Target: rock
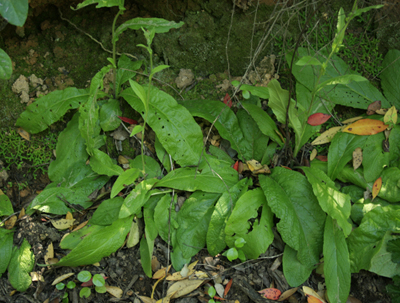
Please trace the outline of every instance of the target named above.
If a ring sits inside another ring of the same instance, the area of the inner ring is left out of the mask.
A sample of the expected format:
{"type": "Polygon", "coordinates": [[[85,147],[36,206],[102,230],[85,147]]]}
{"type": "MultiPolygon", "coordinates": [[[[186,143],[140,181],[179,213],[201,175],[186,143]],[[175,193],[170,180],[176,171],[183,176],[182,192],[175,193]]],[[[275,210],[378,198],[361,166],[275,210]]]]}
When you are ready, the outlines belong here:
{"type": "Polygon", "coordinates": [[[16,80],[12,86],[12,91],[17,94],[24,92],[27,94],[29,93],[29,85],[28,80],[25,76],[21,75],[20,76],[20,77],[16,80]]]}
{"type": "Polygon", "coordinates": [[[44,83],[44,81],[36,76],[37,75],[33,74],[32,75],[28,77],[31,86],[36,88],[37,86],[45,84],[44,83]]]}
{"type": "Polygon", "coordinates": [[[180,69],[180,72],[178,76],[175,80],[175,84],[176,83],[178,88],[181,89],[183,89],[188,86],[192,83],[194,79],[194,75],[191,69],[180,69]]]}

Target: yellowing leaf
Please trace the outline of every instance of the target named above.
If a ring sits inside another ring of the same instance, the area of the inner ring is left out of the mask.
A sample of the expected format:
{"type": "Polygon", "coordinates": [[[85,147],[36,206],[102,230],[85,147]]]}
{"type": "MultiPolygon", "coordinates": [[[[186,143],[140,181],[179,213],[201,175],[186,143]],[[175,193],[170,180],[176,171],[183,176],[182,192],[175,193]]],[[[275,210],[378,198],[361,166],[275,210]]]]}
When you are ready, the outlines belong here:
{"type": "Polygon", "coordinates": [[[384,117],[384,123],[387,124],[396,124],[397,122],[397,111],[395,107],[396,106],[392,106],[386,113],[384,117]]]}
{"type": "Polygon", "coordinates": [[[252,171],[258,170],[262,168],[262,164],[256,160],[250,160],[245,162],[247,163],[247,164],[250,170],[250,171],[254,172],[252,171]]]}
{"type": "Polygon", "coordinates": [[[362,119],[345,127],[342,131],[345,132],[358,135],[373,135],[384,131],[388,126],[388,125],[383,124],[385,123],[379,120],[369,119],[362,119]]]}
{"type": "Polygon", "coordinates": [[[168,272],[170,270],[171,266],[171,264],[166,271],[166,268],[162,268],[160,269],[156,272],[154,274],[152,278],[153,279],[158,279],[156,280],[164,278],[166,276],[166,272],[168,272]]]}
{"type": "Polygon", "coordinates": [[[5,223],[5,228],[10,230],[11,229],[13,228],[17,220],[17,216],[14,215],[8,219],[5,223]]]}
{"type": "Polygon", "coordinates": [[[172,298],[178,298],[190,293],[191,292],[199,287],[204,281],[205,280],[190,280],[186,279],[186,280],[179,281],[175,283],[168,289],[167,294],[167,298],[169,294],[174,294],[170,297],[172,298]]]}
{"type": "Polygon", "coordinates": [[[355,117],[347,119],[341,122],[344,124],[347,124],[352,123],[359,120],[363,118],[362,116],[357,116],[359,117],[355,117]]]}
{"type": "Polygon", "coordinates": [[[382,178],[380,177],[374,182],[372,190],[372,199],[373,201],[375,197],[379,194],[382,184],[382,178]]]}
{"type": "Polygon", "coordinates": [[[65,219],[69,220],[73,219],[72,213],[68,211],[66,215],[65,219]]]}
{"type": "Polygon", "coordinates": [[[327,143],[331,142],[331,141],[336,134],[337,133],[344,127],[341,126],[336,126],[338,127],[333,127],[329,129],[324,132],[311,143],[313,145],[318,145],[327,143]]]}
{"type": "Polygon", "coordinates": [[[353,167],[355,171],[362,163],[363,158],[362,149],[358,147],[353,151],[353,167]]]}
{"type": "Polygon", "coordinates": [[[57,220],[50,220],[53,226],[58,229],[61,230],[67,229],[72,226],[73,226],[75,220],[73,219],[61,219],[57,220]]]}
{"type": "Polygon", "coordinates": [[[179,272],[176,272],[173,274],[167,277],[166,280],[171,281],[179,281],[185,279],[186,279],[190,276],[195,272],[194,268],[198,261],[196,261],[185,267],[179,272]],[[186,275],[182,275],[182,270],[186,267],[187,269],[187,273],[186,275]]]}
{"type": "Polygon", "coordinates": [[[318,153],[316,149],[313,149],[310,156],[310,161],[311,161],[316,157],[317,153],[318,153]]]}
{"type": "Polygon", "coordinates": [[[22,128],[18,128],[17,131],[21,137],[28,141],[30,141],[30,134],[22,128]]]}

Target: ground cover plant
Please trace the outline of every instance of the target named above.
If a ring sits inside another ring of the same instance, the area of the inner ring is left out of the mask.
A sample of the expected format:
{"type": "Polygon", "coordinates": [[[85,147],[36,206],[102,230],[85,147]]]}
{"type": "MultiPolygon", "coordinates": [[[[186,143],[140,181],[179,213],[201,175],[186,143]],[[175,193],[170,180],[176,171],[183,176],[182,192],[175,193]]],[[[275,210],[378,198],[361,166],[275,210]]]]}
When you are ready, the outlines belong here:
{"type": "MultiPolygon", "coordinates": [[[[346,28],[355,17],[380,6],[358,9],[356,3],[347,17],[342,9],[338,13],[336,32],[330,49],[313,52],[301,47],[285,56],[296,81],[294,93],[283,89],[277,79],[272,80],[266,88],[232,82],[244,96],[234,107],[227,97],[226,103],[214,100],[192,100],[178,101],[152,84],[153,76],[169,66],[153,66],[151,45],[155,34],[163,34],[183,24],[159,19],[134,18],[114,29],[117,18],[124,10],[124,1],[84,1],[78,9],[97,2],[97,7],[116,6],[120,9],[114,20],[112,41],[114,52],[109,64],[95,74],[88,89],[67,88],[37,99],[19,118],[17,125],[32,133],[39,133],[61,118],[68,110],[77,110],[59,137],[56,150],[57,159],[51,163],[48,174],[52,183],[35,198],[26,210],[28,214],[38,212],[59,215],[85,210],[94,204],[89,195],[114,179],[108,198],[100,204],[86,226],[70,234],[61,241],[61,249],[71,251],[52,266],[77,266],[96,263],[122,246],[128,234],[128,246],[139,244],[143,269],[148,276],[152,276],[151,263],[155,240],[158,235],[172,246],[171,263],[178,272],[205,246],[212,256],[224,252],[230,260],[256,259],[269,248],[274,239],[273,230],[275,226],[285,244],[283,255],[283,271],[290,286],[295,287],[304,283],[319,263],[324,272],[329,302],[346,302],[350,289],[351,273],[367,270],[392,279],[400,274],[399,260],[400,200],[399,182],[400,152],[399,143],[400,129],[397,123],[397,109],[400,105],[398,90],[399,51],[389,51],[383,62],[385,68],[381,75],[383,94],[366,79],[350,69],[338,55],[343,43],[346,28]],[[131,161],[128,169],[124,170],[104,151],[105,133],[116,129],[124,122],[129,124],[130,136],[139,135],[141,142],[141,155],[131,161]],[[149,53],[148,83],[140,84],[132,79],[144,62],[131,60],[124,56],[116,59],[115,46],[121,33],[129,29],[144,31],[147,45],[142,45],[149,53]],[[335,104],[365,110],[365,114],[357,119],[329,129],[311,144],[330,144],[326,157],[312,159],[303,147],[330,117],[335,104]],[[205,149],[202,130],[193,117],[199,117],[210,122],[236,153],[232,155],[212,145],[205,149]],[[120,104],[123,100],[142,116],[143,124],[121,117],[120,104]],[[155,153],[157,159],[148,156],[146,141],[150,129],[156,134],[155,153]],[[103,78],[110,72],[113,76],[113,86],[109,93],[103,92],[103,78]],[[177,191],[192,192],[182,206],[177,206],[177,191]],[[267,99],[274,118],[261,108],[261,99],[267,99]],[[143,236],[139,237],[138,221],[142,217],[145,224],[143,236]]],[[[32,281],[29,275],[35,261],[27,240],[18,248],[12,246],[13,230],[0,229],[1,254],[7,262],[1,263],[0,274],[8,270],[10,283],[19,291],[27,289],[32,281]]],[[[13,214],[12,206],[6,195],[1,195],[1,217],[13,214]]],[[[391,285],[392,293],[399,291],[391,285]]]]}

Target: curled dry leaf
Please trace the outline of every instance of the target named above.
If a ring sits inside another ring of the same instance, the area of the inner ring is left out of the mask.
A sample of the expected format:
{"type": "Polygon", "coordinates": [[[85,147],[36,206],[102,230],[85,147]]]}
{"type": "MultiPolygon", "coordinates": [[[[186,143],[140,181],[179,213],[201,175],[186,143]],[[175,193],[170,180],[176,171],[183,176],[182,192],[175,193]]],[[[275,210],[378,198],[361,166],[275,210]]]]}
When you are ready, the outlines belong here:
{"type": "Polygon", "coordinates": [[[358,147],[353,151],[353,166],[354,170],[355,170],[361,166],[363,158],[362,149],[358,147]]]}
{"type": "Polygon", "coordinates": [[[316,126],[320,125],[326,122],[326,121],[332,116],[327,114],[321,113],[316,113],[308,117],[307,123],[310,125],[315,126],[316,126]]]}
{"type": "Polygon", "coordinates": [[[286,291],[282,293],[278,300],[279,301],[283,301],[285,300],[294,294],[298,289],[298,287],[294,288],[293,288],[286,291]]]}
{"type": "Polygon", "coordinates": [[[383,124],[385,123],[379,120],[369,119],[362,119],[345,127],[342,131],[345,132],[358,135],[373,135],[384,131],[388,126],[388,125],[383,124]]]}
{"type": "Polygon", "coordinates": [[[372,200],[376,199],[375,198],[379,193],[382,186],[382,178],[380,177],[374,182],[372,190],[372,200]]]}
{"type": "Polygon", "coordinates": [[[310,156],[310,161],[312,161],[317,155],[317,150],[315,149],[313,149],[310,156]]]}
{"type": "Polygon", "coordinates": [[[68,273],[63,275],[62,275],[56,278],[52,283],[53,286],[72,276],[73,275],[75,274],[73,273],[68,273]]]}
{"type": "Polygon", "coordinates": [[[158,280],[164,278],[166,276],[166,272],[170,272],[169,271],[171,267],[171,264],[166,271],[166,268],[162,268],[160,269],[156,272],[154,274],[152,278],[153,279],[154,279],[158,280]]]}
{"type": "Polygon", "coordinates": [[[371,115],[375,114],[376,111],[381,109],[381,102],[382,101],[379,100],[375,101],[369,104],[369,105],[367,109],[367,115],[371,115]]]}
{"type": "Polygon", "coordinates": [[[327,143],[331,142],[331,141],[336,134],[337,133],[344,127],[341,126],[336,126],[338,127],[333,127],[329,129],[324,132],[311,143],[313,145],[318,145],[327,143]]]}

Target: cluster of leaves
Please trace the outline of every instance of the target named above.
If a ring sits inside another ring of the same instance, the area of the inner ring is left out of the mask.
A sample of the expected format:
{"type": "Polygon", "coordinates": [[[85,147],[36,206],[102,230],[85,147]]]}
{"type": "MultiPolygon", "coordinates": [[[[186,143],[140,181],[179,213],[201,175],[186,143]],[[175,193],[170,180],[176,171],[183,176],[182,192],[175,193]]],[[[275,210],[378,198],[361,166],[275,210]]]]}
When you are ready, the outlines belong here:
{"type": "Polygon", "coordinates": [[[4,161],[6,170],[13,165],[18,169],[24,168],[27,164],[30,167],[28,171],[36,180],[37,171],[47,172],[45,164],[49,163],[53,155],[53,151],[56,147],[57,137],[53,132],[39,140],[33,138],[29,141],[22,139],[20,135],[13,129],[8,130],[10,131],[0,133],[0,140],[2,143],[0,147],[0,159],[4,161]]]}
{"type": "MultiPolygon", "coordinates": [[[[283,271],[290,286],[301,285],[321,261],[319,255],[324,254],[323,268],[330,302],[345,302],[350,290],[350,274],[365,269],[387,277],[400,274],[400,266],[394,257],[399,249],[390,241],[397,241],[400,228],[400,209],[396,202],[400,201],[400,149],[399,144],[400,128],[393,117],[386,125],[381,115],[369,116],[369,120],[378,121],[383,130],[389,126],[392,130],[388,133],[389,151],[383,150],[381,141],[386,140],[382,132],[371,135],[358,135],[349,128],[338,133],[332,138],[326,162],[315,160],[310,165],[291,169],[275,166],[270,174],[268,167],[277,148],[291,144],[280,132],[274,120],[259,106],[261,98],[270,100],[268,105],[280,123],[289,125],[294,134],[293,153],[294,158],[311,136],[320,131],[320,126],[307,123],[313,114],[329,114],[336,104],[365,109],[375,100],[381,100],[383,108],[400,107],[397,75],[400,65],[393,59],[400,56],[398,51],[390,51],[385,58],[386,69],[382,74],[383,95],[363,77],[349,69],[346,63],[337,56],[342,44],[346,27],[354,17],[374,7],[359,9],[355,5],[348,18],[340,9],[336,35],[330,52],[317,54],[301,48],[294,54],[287,54],[288,65],[294,60],[293,73],[296,78],[296,100],[292,99],[276,80],[272,80],[267,88],[247,86],[239,87],[247,98],[236,111],[226,104],[212,100],[193,100],[180,102],[151,84],[151,76],[167,66],[150,67],[149,84],[143,86],[131,79],[143,62],[133,62],[123,56],[117,61],[110,57],[111,65],[106,66],[94,76],[88,89],[69,88],[51,93],[35,101],[20,117],[16,124],[33,133],[38,133],[61,118],[67,110],[78,109],[64,131],[60,134],[57,146],[57,158],[49,167],[50,184],[29,204],[28,214],[38,211],[61,215],[73,210],[58,197],[62,194],[68,202],[86,209],[92,205],[89,195],[100,188],[113,176],[117,177],[108,199],[102,202],[85,227],[64,237],[59,246],[71,252],[53,266],[76,266],[95,263],[114,252],[122,245],[130,230],[131,244],[140,243],[141,263],[146,274],[151,277],[151,260],[155,238],[159,236],[172,244],[171,260],[175,269],[179,270],[206,245],[211,256],[220,253],[226,248],[239,248],[238,257],[252,259],[265,252],[273,240],[274,216],[278,218],[277,230],[286,244],[283,256],[283,271]],[[100,149],[105,142],[103,132],[114,130],[120,125],[119,98],[124,100],[143,117],[145,124],[134,127],[131,134],[141,133],[143,142],[147,125],[156,133],[155,152],[159,161],[144,155],[132,161],[129,169],[125,171],[100,149]],[[239,179],[239,173],[232,167],[235,161],[221,149],[211,146],[206,154],[203,149],[203,133],[193,117],[200,117],[213,123],[221,136],[228,141],[242,163],[246,163],[253,175],[239,179]],[[110,70],[114,71],[114,95],[102,92],[103,78],[110,70]],[[364,151],[363,166],[355,170],[349,165],[353,151],[358,147],[364,151]],[[364,197],[364,191],[371,188],[379,176],[383,183],[374,201],[364,197]],[[172,190],[192,192],[181,208],[177,208],[177,195],[171,195],[172,190]],[[145,219],[144,235],[139,239],[135,217],[145,219]],[[126,197],[116,196],[127,186],[133,187],[126,197]],[[341,188],[336,180],[353,184],[341,188]],[[123,84],[128,81],[130,86],[123,90],[123,84]]],[[[126,22],[113,31],[113,44],[124,30],[145,28],[148,49],[151,58],[151,43],[154,35],[182,25],[160,19],[145,19],[137,18],[126,22]]],[[[120,10],[116,17],[123,12],[123,0],[99,1],[87,0],[77,8],[96,2],[99,7],[118,5],[120,10]]],[[[7,242],[2,248],[7,257],[13,245],[7,242]]],[[[0,240],[8,239],[12,233],[7,230],[0,240]]],[[[15,270],[9,264],[10,275],[15,270]]],[[[0,215],[7,215],[9,208],[0,215]]]]}
{"type": "MultiPolygon", "coordinates": [[[[0,1],[0,15],[8,22],[13,25],[22,27],[24,24],[28,15],[28,10],[29,6],[28,4],[28,0],[15,0],[11,1],[0,1]]],[[[10,58],[5,51],[0,48],[0,79],[10,79],[12,72],[12,62],[10,58]]]]}

